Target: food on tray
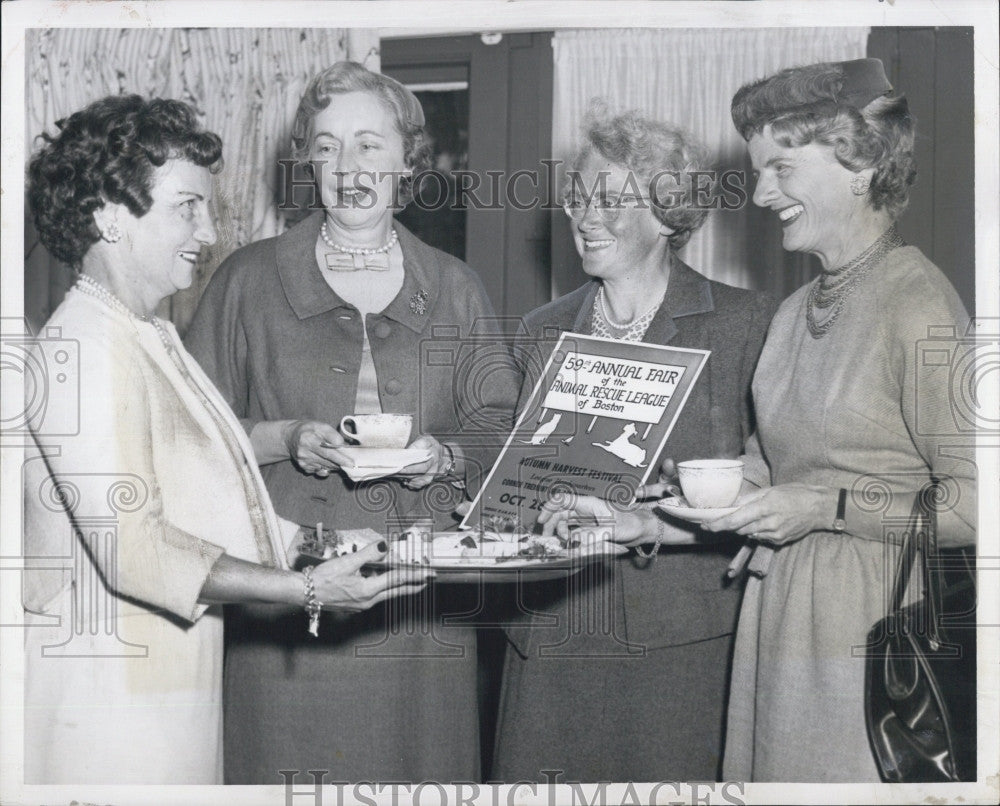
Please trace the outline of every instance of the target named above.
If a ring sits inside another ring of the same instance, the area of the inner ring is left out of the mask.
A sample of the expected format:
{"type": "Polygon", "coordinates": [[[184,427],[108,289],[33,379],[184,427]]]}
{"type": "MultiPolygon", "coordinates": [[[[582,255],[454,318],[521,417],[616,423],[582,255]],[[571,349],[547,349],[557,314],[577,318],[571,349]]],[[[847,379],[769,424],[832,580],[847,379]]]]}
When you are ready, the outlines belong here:
{"type": "Polygon", "coordinates": [[[299,548],[300,554],[319,559],[326,560],[354,553],[372,543],[382,539],[382,535],[370,529],[332,530],[323,528],[322,524],[318,524],[319,533],[316,528],[304,527],[305,536],[299,548]]]}
{"type": "Polygon", "coordinates": [[[556,536],[546,537],[531,534],[478,531],[446,533],[433,538],[424,531],[404,532],[400,539],[390,544],[389,558],[391,562],[399,564],[428,565],[439,563],[479,565],[489,561],[500,563],[516,560],[554,560],[565,559],[570,556],[570,551],[581,546],[577,538],[568,542],[556,536]]]}

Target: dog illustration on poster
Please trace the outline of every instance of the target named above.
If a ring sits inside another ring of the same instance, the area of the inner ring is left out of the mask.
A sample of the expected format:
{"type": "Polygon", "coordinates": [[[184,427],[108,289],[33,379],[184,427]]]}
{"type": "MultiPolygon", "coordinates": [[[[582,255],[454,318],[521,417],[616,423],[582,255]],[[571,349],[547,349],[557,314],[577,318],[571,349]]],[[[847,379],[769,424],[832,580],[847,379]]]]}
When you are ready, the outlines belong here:
{"type": "Polygon", "coordinates": [[[620,435],[613,440],[605,443],[591,443],[596,447],[605,450],[621,459],[624,463],[632,467],[646,467],[646,450],[642,447],[629,441],[637,434],[637,426],[630,422],[624,426],[620,435]]]}

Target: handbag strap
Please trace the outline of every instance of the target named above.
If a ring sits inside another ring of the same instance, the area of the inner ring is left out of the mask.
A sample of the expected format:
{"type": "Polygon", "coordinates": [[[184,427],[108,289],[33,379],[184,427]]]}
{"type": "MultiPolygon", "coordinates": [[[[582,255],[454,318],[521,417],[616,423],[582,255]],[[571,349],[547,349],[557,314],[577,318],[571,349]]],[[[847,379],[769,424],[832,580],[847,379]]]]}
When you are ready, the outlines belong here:
{"type": "Polygon", "coordinates": [[[916,493],[909,521],[903,537],[889,604],[889,615],[901,608],[910,576],[918,554],[921,558],[921,575],[925,593],[928,622],[925,626],[932,645],[941,643],[938,631],[941,596],[940,575],[931,573],[931,558],[937,556],[937,515],[936,504],[938,492],[938,482],[932,479],[916,493]]]}
{"type": "MultiPolygon", "coordinates": [[[[937,483],[932,481],[919,490],[913,500],[913,506],[910,511],[910,518],[903,533],[903,540],[900,546],[899,561],[896,565],[896,572],[893,578],[892,593],[889,599],[889,616],[902,606],[907,584],[922,543],[927,546],[934,540],[937,522],[937,514],[934,508],[934,489],[937,483]]],[[[922,572],[923,579],[926,584],[928,575],[926,562],[924,562],[922,572]]]]}
{"type": "Polygon", "coordinates": [[[943,641],[939,631],[941,624],[940,615],[942,611],[942,573],[932,573],[932,568],[939,568],[937,546],[937,496],[939,492],[938,483],[935,479],[923,488],[917,497],[922,500],[926,529],[924,549],[921,553],[923,558],[922,574],[927,605],[928,624],[926,625],[928,638],[931,648],[937,650],[943,641]]]}

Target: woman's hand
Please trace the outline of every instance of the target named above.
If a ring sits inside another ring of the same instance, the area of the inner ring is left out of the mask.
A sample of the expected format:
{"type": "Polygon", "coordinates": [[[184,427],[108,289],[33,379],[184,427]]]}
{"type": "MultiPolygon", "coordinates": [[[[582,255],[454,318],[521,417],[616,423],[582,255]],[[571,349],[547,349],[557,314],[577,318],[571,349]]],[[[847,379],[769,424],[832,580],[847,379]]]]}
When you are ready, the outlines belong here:
{"type": "Polygon", "coordinates": [[[342,435],[331,425],[318,421],[294,421],[285,429],[284,440],[290,457],[304,472],[321,477],[326,477],[333,471],[338,470],[341,464],[352,464],[349,459],[337,450],[346,444],[342,435]]]}
{"type": "Polygon", "coordinates": [[[432,455],[429,459],[423,462],[408,466],[399,471],[397,475],[407,477],[405,483],[408,488],[415,490],[422,489],[441,476],[446,475],[445,471],[452,462],[454,455],[449,448],[444,445],[431,435],[422,435],[409,444],[408,449],[416,449],[430,451],[432,455]]]}
{"type": "Polygon", "coordinates": [[[668,495],[680,497],[681,491],[679,484],[679,478],[676,464],[672,458],[666,458],[661,465],[657,483],[644,485],[637,488],[636,493],[636,499],[647,499],[651,498],[660,499],[668,495]]]}
{"type": "Polygon", "coordinates": [[[565,494],[544,503],[538,519],[543,535],[557,534],[562,539],[569,540],[573,526],[578,524],[585,529],[596,523],[597,528],[610,528],[609,539],[630,547],[660,540],[663,545],[689,545],[697,542],[695,533],[662,521],[651,509],[636,507],[624,509],[612,506],[605,500],[590,496],[573,496],[571,501],[567,501],[565,494]]]}
{"type": "Polygon", "coordinates": [[[355,553],[324,562],[314,567],[312,575],[316,598],[327,609],[351,613],[363,611],[387,599],[414,594],[422,590],[434,575],[431,569],[390,569],[386,572],[364,576],[360,572],[365,564],[378,561],[385,557],[387,545],[384,540],[369,545],[355,553]]]}
{"type": "Polygon", "coordinates": [[[788,483],[758,490],[749,493],[739,499],[739,508],[728,515],[702,524],[702,528],[714,532],[731,531],[761,542],[778,545],[796,541],[811,532],[830,528],[835,514],[838,491],[827,487],[797,483],[788,483]]]}

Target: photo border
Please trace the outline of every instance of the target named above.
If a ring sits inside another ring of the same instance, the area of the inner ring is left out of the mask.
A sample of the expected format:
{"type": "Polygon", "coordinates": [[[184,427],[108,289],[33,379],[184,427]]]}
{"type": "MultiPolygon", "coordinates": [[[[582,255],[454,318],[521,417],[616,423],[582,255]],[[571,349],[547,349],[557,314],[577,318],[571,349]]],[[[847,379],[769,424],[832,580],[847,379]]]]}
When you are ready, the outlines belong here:
{"type": "MultiPolygon", "coordinates": [[[[26,160],[24,129],[25,29],[37,27],[241,27],[249,19],[258,27],[368,27],[394,37],[572,28],[859,26],[973,26],[975,77],[975,202],[977,334],[995,338],[1000,318],[998,207],[998,18],[996,2],[929,2],[900,0],[812,3],[765,0],[758,2],[479,2],[320,2],[313,0],[290,2],[191,2],[167,0],[160,2],[20,2],[3,4],[2,143],[2,189],[0,229],[2,256],[0,315],[6,323],[23,319],[23,179],[26,160]]],[[[994,803],[998,798],[998,700],[1000,616],[1000,546],[998,542],[999,504],[994,495],[1000,478],[1000,442],[981,434],[976,448],[980,476],[979,585],[979,782],[964,784],[932,785],[750,783],[738,793],[718,783],[711,792],[660,788],[660,802],[833,803],[909,803],[933,797],[933,802],[994,803]]],[[[20,585],[0,584],[0,697],[0,802],[14,804],[166,804],[312,804],[305,781],[291,795],[282,787],[219,786],[215,787],[24,786],[20,784],[23,757],[20,736],[23,718],[20,628],[20,585]]],[[[0,579],[6,584],[15,577],[21,548],[20,453],[16,442],[3,441],[0,471],[0,579]]],[[[480,797],[465,801],[495,805],[571,803],[576,793],[564,785],[531,789],[518,784],[491,789],[480,784],[480,797]]],[[[605,787],[606,804],[647,802],[650,786],[618,784],[605,787]]],[[[363,802],[372,795],[329,786],[324,792],[323,804],[363,802]]],[[[1000,409],[996,376],[981,385],[988,412],[1000,409]]],[[[21,400],[20,380],[7,371],[2,378],[2,397],[21,400]]],[[[409,802],[399,792],[370,800],[382,803],[409,802]]],[[[431,786],[419,801],[439,803],[440,792],[431,786]]],[[[448,789],[447,803],[458,802],[462,793],[448,789]]],[[[598,789],[582,787],[580,791],[592,796],[598,789]]]]}

